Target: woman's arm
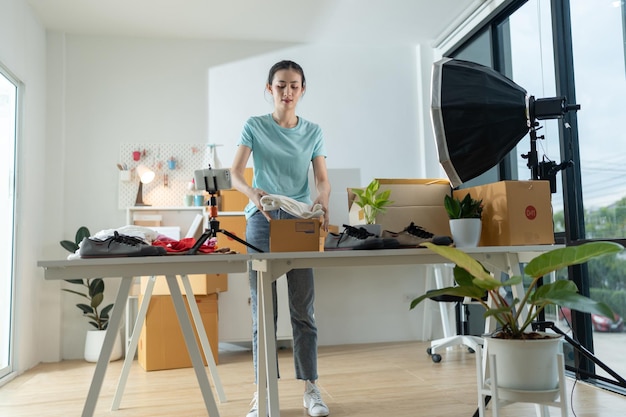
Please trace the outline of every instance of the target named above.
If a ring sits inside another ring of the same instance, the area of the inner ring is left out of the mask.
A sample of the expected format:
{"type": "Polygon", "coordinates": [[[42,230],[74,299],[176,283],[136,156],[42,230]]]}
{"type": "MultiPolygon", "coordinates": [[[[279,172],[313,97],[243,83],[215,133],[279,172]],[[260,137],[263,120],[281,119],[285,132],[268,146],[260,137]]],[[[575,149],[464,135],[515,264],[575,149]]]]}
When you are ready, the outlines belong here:
{"type": "Polygon", "coordinates": [[[236,152],[231,168],[231,181],[233,187],[247,196],[263,214],[269,221],[272,218],[263,210],[260,202],[260,198],[268,193],[260,189],[252,188],[245,180],[244,174],[247,163],[252,152],[250,148],[244,145],[239,145],[236,152]]]}
{"type": "Polygon", "coordinates": [[[325,156],[317,156],[312,161],[314,173],[315,183],[318,195],[313,204],[320,204],[325,212],[322,226],[323,230],[328,231],[329,221],[329,199],[331,190],[331,186],[328,177],[325,156]]]}

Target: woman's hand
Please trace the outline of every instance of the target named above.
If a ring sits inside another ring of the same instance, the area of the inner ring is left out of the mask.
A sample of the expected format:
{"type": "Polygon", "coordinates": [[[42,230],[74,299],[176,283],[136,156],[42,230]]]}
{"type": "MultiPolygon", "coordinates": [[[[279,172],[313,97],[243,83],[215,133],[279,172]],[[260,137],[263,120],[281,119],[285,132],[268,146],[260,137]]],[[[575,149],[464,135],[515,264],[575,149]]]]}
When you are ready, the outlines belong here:
{"type": "Polygon", "coordinates": [[[311,209],[317,204],[321,205],[323,212],[324,210],[324,215],[322,221],[321,227],[324,231],[328,232],[329,221],[328,198],[328,196],[324,195],[319,195],[315,201],[313,203],[313,207],[312,205],[311,209]]]}
{"type": "Polygon", "coordinates": [[[252,188],[251,192],[249,195],[250,200],[255,204],[258,209],[266,218],[269,222],[271,220],[271,216],[265,211],[264,212],[263,207],[260,201],[263,196],[268,195],[264,190],[256,188],[252,188]]]}

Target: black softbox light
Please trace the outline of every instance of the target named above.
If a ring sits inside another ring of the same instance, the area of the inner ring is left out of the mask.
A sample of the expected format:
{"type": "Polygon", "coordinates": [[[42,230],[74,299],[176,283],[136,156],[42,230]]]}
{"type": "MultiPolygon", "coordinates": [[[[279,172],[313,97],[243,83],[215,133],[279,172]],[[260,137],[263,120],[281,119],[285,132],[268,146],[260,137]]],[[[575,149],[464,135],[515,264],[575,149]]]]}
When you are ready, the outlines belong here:
{"type": "Polygon", "coordinates": [[[551,161],[538,163],[536,147],[537,120],[561,118],[569,111],[581,109],[578,104],[568,105],[565,96],[537,99],[527,95],[524,89],[491,68],[468,61],[445,58],[433,64],[431,113],[440,161],[454,187],[474,178],[497,165],[529,131],[531,146],[529,153],[522,156],[528,159],[533,179],[548,179],[554,192],[556,172],[572,165],[569,161],[558,164],[551,161]]]}
{"type": "Polygon", "coordinates": [[[492,69],[475,63],[459,60],[444,58],[434,64],[432,78],[432,94],[431,113],[440,161],[454,188],[483,173],[499,163],[529,131],[528,101],[526,91],[504,76],[492,69]]]}

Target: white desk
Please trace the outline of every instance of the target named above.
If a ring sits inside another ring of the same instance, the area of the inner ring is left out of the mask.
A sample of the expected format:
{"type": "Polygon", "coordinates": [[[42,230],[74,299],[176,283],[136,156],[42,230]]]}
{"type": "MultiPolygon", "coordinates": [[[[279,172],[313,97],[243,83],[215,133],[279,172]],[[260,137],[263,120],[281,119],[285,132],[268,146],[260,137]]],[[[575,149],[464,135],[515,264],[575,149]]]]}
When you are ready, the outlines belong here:
{"type": "MultiPolygon", "coordinates": [[[[188,256],[186,255],[151,257],[83,259],[67,261],[39,261],[37,265],[45,269],[44,278],[50,280],[82,279],[89,278],[122,278],[109,321],[107,331],[82,413],[82,417],[89,417],[93,415],[116,337],[134,276],[146,276],[165,275],[179,321],[208,413],[212,417],[219,417],[219,413],[208,379],[201,356],[176,278],[176,275],[182,275],[206,273],[223,273],[246,272],[250,255],[225,255],[212,254],[188,256]]],[[[123,390],[126,375],[124,371],[119,386],[123,390]]],[[[119,404],[119,389],[114,402],[114,410],[119,404]]],[[[208,363],[214,359],[210,350],[206,355],[208,363]]],[[[187,297],[189,302],[195,303],[194,297],[187,297]]],[[[196,328],[204,330],[201,324],[196,323],[196,328]]],[[[141,331],[141,325],[135,327],[135,332],[141,331]]],[[[214,381],[217,376],[217,372],[212,370],[214,381]]],[[[194,307],[190,305],[192,312],[194,307]]]]}
{"type": "MultiPolygon", "coordinates": [[[[252,255],[252,269],[258,272],[258,354],[257,381],[259,416],[266,415],[276,417],[280,416],[278,395],[276,349],[274,338],[273,310],[271,292],[271,284],[279,277],[292,269],[307,268],[408,265],[451,263],[428,249],[401,249],[358,251],[310,252],[276,253],[262,253],[252,255]]],[[[479,261],[492,272],[502,271],[510,275],[520,275],[519,262],[526,262],[541,253],[555,248],[554,244],[537,246],[491,247],[463,248],[463,250],[479,261]]],[[[522,284],[512,290],[515,297],[520,297],[524,293],[522,284]]]]}

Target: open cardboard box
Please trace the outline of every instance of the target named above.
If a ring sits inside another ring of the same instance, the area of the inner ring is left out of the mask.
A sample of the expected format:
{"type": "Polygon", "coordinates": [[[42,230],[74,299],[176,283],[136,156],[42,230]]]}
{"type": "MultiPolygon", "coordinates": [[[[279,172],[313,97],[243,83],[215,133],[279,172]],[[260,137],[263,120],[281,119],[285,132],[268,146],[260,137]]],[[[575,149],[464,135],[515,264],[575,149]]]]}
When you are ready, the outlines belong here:
{"type": "MultiPolygon", "coordinates": [[[[380,186],[379,191],[391,190],[390,199],[393,203],[386,207],[386,212],[377,216],[376,223],[381,225],[383,230],[398,232],[404,229],[412,222],[435,235],[450,236],[450,231],[448,217],[444,207],[444,199],[446,195],[450,195],[452,191],[449,181],[445,179],[378,179],[380,186]]],[[[351,225],[365,224],[363,210],[355,203],[356,195],[352,192],[352,188],[348,188],[348,198],[349,220],[351,225]]]]}

